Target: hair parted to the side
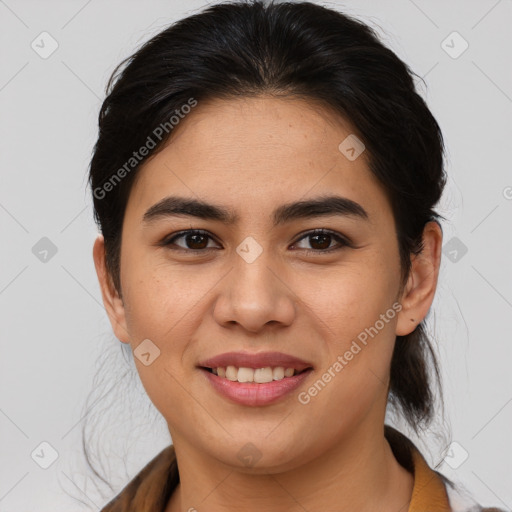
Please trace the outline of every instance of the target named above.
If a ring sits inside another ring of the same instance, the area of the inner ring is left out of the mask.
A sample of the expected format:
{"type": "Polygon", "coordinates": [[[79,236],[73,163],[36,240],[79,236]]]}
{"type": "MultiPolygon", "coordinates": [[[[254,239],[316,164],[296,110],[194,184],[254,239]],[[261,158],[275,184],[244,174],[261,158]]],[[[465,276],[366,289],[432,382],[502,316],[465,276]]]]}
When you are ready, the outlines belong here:
{"type": "MultiPolygon", "coordinates": [[[[248,1],[217,4],[173,24],[148,41],[133,55],[121,63],[112,74],[99,116],[99,133],[91,162],[89,180],[93,195],[95,219],[105,239],[107,267],[117,290],[122,295],[120,279],[120,251],[123,219],[128,197],[138,170],[147,158],[162,149],[172,138],[172,130],[162,136],[148,155],[105,194],[97,192],[146,143],[147,138],[193,98],[199,103],[208,99],[271,95],[277,97],[295,97],[318,102],[350,122],[365,145],[370,170],[380,182],[392,205],[400,253],[403,285],[411,269],[411,255],[421,253],[423,229],[427,222],[444,218],[433,210],[441,196],[445,183],[443,138],[439,126],[423,99],[416,91],[411,70],[396,54],[381,43],[375,31],[361,21],[331,9],[307,2],[268,3],[248,1]]],[[[391,367],[389,403],[399,411],[416,432],[431,422],[435,408],[433,385],[440,382],[438,363],[424,326],[421,322],[409,336],[397,336],[391,367]]]]}

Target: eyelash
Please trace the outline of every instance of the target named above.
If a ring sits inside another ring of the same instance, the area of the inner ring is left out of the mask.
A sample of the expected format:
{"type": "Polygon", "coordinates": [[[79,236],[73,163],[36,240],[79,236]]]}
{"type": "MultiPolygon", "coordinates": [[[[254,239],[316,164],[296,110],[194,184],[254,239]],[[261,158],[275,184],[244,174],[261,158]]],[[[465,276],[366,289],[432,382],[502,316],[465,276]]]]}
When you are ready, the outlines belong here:
{"type": "MultiPolygon", "coordinates": [[[[301,234],[301,236],[293,243],[295,244],[310,236],[321,235],[326,235],[330,236],[338,242],[338,246],[327,249],[320,250],[308,249],[297,249],[305,251],[308,254],[327,254],[341,249],[344,247],[353,247],[352,243],[345,237],[334,231],[321,228],[318,228],[301,234]]],[[[177,248],[170,247],[177,239],[182,238],[188,235],[203,235],[208,237],[214,239],[207,231],[195,229],[190,229],[172,235],[170,238],[168,237],[162,241],[160,245],[166,247],[171,250],[192,253],[204,253],[215,248],[193,249],[185,249],[181,247],[177,248]]]]}

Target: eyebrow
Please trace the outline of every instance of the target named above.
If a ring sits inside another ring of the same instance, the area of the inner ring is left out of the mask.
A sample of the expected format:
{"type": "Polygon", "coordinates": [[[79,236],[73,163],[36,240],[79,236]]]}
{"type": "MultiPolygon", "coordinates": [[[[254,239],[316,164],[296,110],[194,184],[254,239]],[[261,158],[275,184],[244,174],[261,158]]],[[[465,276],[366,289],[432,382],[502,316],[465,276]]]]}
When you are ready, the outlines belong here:
{"type": "MultiPolygon", "coordinates": [[[[358,203],[350,199],[334,195],[329,195],[285,204],[278,207],[274,212],[273,219],[274,227],[295,220],[324,216],[339,215],[369,221],[369,216],[365,209],[358,203]]],[[[234,224],[239,220],[239,216],[232,211],[217,205],[194,199],[177,196],[168,196],[152,206],[146,211],[143,217],[143,224],[150,224],[158,219],[175,216],[181,216],[194,217],[207,220],[219,221],[228,225],[234,224]]]]}

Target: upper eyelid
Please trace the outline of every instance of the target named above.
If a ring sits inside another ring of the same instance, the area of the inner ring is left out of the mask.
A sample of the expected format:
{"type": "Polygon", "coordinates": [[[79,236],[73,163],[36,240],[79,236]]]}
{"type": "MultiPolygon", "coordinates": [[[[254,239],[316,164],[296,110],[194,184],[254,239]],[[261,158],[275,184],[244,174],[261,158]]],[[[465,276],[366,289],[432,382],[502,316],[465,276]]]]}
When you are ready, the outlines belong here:
{"type": "Polygon", "coordinates": [[[336,231],[325,228],[313,228],[315,229],[306,230],[298,234],[296,239],[294,243],[295,243],[305,237],[317,234],[324,234],[333,236],[341,239],[348,242],[348,238],[342,234],[336,231]]]}

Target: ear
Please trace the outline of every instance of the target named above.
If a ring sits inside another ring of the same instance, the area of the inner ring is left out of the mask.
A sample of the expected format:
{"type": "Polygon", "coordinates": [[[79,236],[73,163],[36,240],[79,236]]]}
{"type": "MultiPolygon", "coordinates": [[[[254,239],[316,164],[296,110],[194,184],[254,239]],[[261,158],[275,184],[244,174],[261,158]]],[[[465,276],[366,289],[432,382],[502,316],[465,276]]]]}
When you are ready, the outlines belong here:
{"type": "Polygon", "coordinates": [[[440,266],[442,243],[442,231],[440,225],[435,221],[430,221],[425,226],[423,234],[423,249],[420,254],[412,256],[411,261],[412,268],[402,295],[399,299],[403,309],[399,312],[396,327],[396,335],[404,336],[411,333],[427,314],[433,301],[436,289],[440,266]]]}
{"type": "Polygon", "coordinates": [[[103,302],[115,335],[122,343],[129,343],[129,335],[126,323],[125,310],[124,303],[114,285],[110,274],[108,273],[105,260],[105,254],[104,237],[100,233],[95,241],[93,249],[93,257],[97,275],[101,290],[103,302]]]}

